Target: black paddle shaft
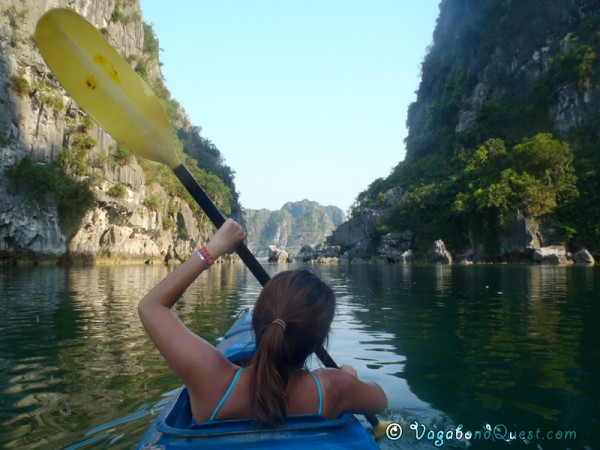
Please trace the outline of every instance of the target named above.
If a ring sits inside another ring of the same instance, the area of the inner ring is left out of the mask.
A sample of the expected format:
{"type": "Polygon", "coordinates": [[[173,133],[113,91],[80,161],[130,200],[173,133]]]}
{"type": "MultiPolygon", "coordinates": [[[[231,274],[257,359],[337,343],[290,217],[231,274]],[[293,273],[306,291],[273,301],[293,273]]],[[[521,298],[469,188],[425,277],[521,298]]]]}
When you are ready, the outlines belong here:
{"type": "MultiPolygon", "coordinates": [[[[204,190],[199,184],[183,163],[172,170],[180,181],[192,196],[218,230],[226,220],[225,218],[204,190]]],[[[263,287],[271,279],[262,266],[243,242],[235,251],[263,287]]],[[[316,353],[318,357],[326,367],[338,368],[338,366],[325,349],[321,346],[316,353]]],[[[377,417],[373,415],[366,415],[367,420],[375,427],[379,421],[377,417]]]]}
{"type": "MultiPolygon", "coordinates": [[[[196,201],[217,229],[221,227],[226,220],[225,218],[193,176],[183,164],[181,164],[172,170],[184,186],[196,201]]],[[[263,287],[270,279],[270,277],[245,244],[241,243],[236,252],[251,272],[263,287]]]]}

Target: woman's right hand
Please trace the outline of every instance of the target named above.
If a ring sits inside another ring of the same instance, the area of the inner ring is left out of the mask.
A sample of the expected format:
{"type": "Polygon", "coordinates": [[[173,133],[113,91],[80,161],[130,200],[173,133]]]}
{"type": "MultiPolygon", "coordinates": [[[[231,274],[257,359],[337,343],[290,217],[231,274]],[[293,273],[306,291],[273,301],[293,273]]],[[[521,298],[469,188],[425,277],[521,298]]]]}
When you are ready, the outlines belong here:
{"type": "Polygon", "coordinates": [[[206,246],[207,249],[211,255],[215,260],[219,257],[225,254],[234,252],[241,243],[246,237],[246,233],[242,227],[231,218],[226,220],[224,224],[218,229],[216,233],[206,246]]]}

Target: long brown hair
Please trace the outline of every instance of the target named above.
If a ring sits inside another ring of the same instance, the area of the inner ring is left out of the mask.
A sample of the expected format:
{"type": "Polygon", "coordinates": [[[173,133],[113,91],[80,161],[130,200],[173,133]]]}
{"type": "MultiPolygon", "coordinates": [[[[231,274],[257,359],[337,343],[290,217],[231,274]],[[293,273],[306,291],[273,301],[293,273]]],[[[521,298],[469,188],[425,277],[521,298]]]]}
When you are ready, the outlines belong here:
{"type": "Polygon", "coordinates": [[[291,373],[303,366],[308,356],[326,342],[335,311],[335,297],[332,289],[315,275],[304,269],[280,272],[266,284],[258,298],[254,308],[252,323],[256,338],[256,348],[252,362],[250,388],[251,401],[257,421],[263,425],[281,424],[285,420],[287,399],[286,390],[291,373]],[[278,323],[276,319],[280,319],[285,325],[278,323]]]}

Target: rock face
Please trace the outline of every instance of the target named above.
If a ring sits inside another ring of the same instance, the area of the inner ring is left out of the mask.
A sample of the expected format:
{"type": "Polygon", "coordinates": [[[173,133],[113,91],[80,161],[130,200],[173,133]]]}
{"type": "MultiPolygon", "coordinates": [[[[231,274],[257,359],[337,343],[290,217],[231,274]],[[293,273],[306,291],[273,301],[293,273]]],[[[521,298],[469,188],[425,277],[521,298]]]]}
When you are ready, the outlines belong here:
{"type": "Polygon", "coordinates": [[[303,245],[296,257],[301,261],[305,262],[338,263],[341,254],[341,250],[339,246],[333,246],[321,244],[315,245],[317,246],[303,245]]]}
{"type": "Polygon", "coordinates": [[[284,250],[278,248],[272,245],[270,247],[269,245],[268,261],[270,262],[281,263],[288,262],[289,260],[289,254],[284,250]]]}
{"type": "Polygon", "coordinates": [[[501,254],[508,256],[514,255],[517,257],[530,257],[533,252],[541,248],[544,240],[538,223],[522,218],[517,218],[512,225],[510,230],[502,235],[500,247],[501,254]]]}
{"type": "Polygon", "coordinates": [[[534,251],[533,256],[533,261],[537,263],[548,265],[564,265],[573,263],[569,253],[564,246],[550,246],[548,247],[543,247],[534,251]]]}
{"type": "Polygon", "coordinates": [[[247,226],[249,247],[259,256],[264,256],[270,246],[286,249],[289,254],[297,254],[304,245],[313,246],[323,242],[328,235],[339,225],[344,221],[345,217],[342,210],[334,206],[323,206],[314,201],[305,200],[297,202],[288,202],[279,211],[270,211],[266,209],[258,210],[248,209],[244,211],[244,220],[247,226]]]}
{"type": "MultiPolygon", "coordinates": [[[[550,70],[553,60],[560,57],[559,53],[569,50],[574,30],[584,27],[587,19],[597,27],[598,5],[597,0],[550,1],[538,5],[501,0],[486,2],[469,1],[459,2],[445,0],[440,3],[440,14],[434,34],[434,43],[423,65],[423,80],[417,94],[417,102],[411,105],[407,122],[410,131],[407,140],[407,160],[431,150],[423,137],[428,126],[427,118],[435,104],[446,98],[449,83],[462,83],[464,88],[454,126],[454,133],[462,133],[477,126],[481,109],[491,100],[497,101],[511,90],[517,95],[528,96],[539,79],[550,70]]],[[[585,80],[573,81],[566,78],[559,90],[549,98],[548,115],[559,131],[565,131],[584,123],[600,107],[600,96],[594,82],[585,80]]]]}
{"type": "Polygon", "coordinates": [[[179,211],[174,218],[181,230],[189,230],[185,237],[180,238],[169,229],[165,229],[165,220],[161,214],[145,206],[134,203],[125,205],[112,201],[100,201],[98,206],[86,213],[82,220],[82,225],[68,244],[68,256],[71,262],[87,263],[154,262],[162,262],[181,261],[187,259],[197,243],[205,241],[208,237],[201,233],[197,221],[187,203],[178,200],[179,211]]]}
{"type": "MultiPolygon", "coordinates": [[[[32,0],[9,1],[1,5],[0,18],[0,260],[34,260],[111,263],[129,261],[142,262],[180,260],[186,259],[196,243],[205,241],[212,233],[212,225],[200,221],[185,201],[170,194],[157,182],[148,182],[146,173],[133,157],[125,157],[110,136],[89,120],[57,83],[29,38],[39,17],[51,7],[69,7],[81,14],[99,29],[123,56],[134,65],[141,63],[149,80],[163,80],[156,55],[147,52],[139,0],[116,2],[109,0],[57,0],[49,3],[32,0]],[[95,198],[94,204],[81,218],[74,228],[66,229],[61,218],[60,207],[51,195],[33,200],[23,185],[23,180],[9,178],[9,173],[25,156],[49,174],[51,167],[59,167],[76,182],[89,182],[95,198]]],[[[179,113],[182,122],[190,123],[182,109],[179,113]]]]}
{"type": "Polygon", "coordinates": [[[379,256],[385,261],[391,263],[401,263],[405,264],[413,261],[414,255],[411,249],[414,237],[414,233],[408,230],[402,233],[389,233],[383,236],[380,241],[380,245],[378,251],[379,256]]]}
{"type": "Polygon", "coordinates": [[[349,220],[340,225],[332,234],[328,241],[333,245],[338,245],[345,249],[349,249],[355,253],[368,251],[371,246],[376,235],[376,227],[377,221],[384,213],[378,210],[372,209],[362,209],[349,220]]]}
{"type": "Polygon", "coordinates": [[[341,224],[326,240],[329,245],[340,249],[343,261],[362,263],[410,263],[415,260],[415,256],[411,248],[414,242],[415,233],[410,230],[406,230],[400,233],[388,233],[382,236],[377,226],[381,221],[385,220],[399,203],[403,192],[402,188],[395,188],[387,191],[383,194],[379,207],[363,208],[358,209],[349,220],[341,224]]]}
{"type": "MultiPolygon", "coordinates": [[[[13,255],[18,253],[22,259],[29,260],[44,259],[55,260],[65,253],[67,241],[60,227],[55,203],[49,203],[42,205],[29,201],[23,196],[17,196],[9,195],[6,189],[0,188],[0,261],[4,259],[11,259],[13,255]]],[[[2,178],[2,169],[0,169],[0,178],[2,178]]]]}
{"type": "Polygon", "coordinates": [[[442,240],[438,240],[434,242],[425,256],[425,260],[427,263],[440,264],[452,264],[452,256],[447,250],[443,241],[442,240]]]}
{"type": "Polygon", "coordinates": [[[591,265],[595,264],[595,260],[594,258],[587,249],[583,248],[582,248],[573,255],[573,262],[580,264],[587,264],[591,265]]]}
{"type": "Polygon", "coordinates": [[[382,194],[379,207],[361,208],[355,211],[352,217],[337,228],[326,241],[330,245],[340,247],[346,261],[382,263],[406,263],[414,261],[414,254],[411,249],[414,242],[415,233],[409,229],[399,233],[388,233],[382,236],[378,228],[378,224],[385,220],[401,201],[403,190],[399,188],[393,188],[382,194]]]}

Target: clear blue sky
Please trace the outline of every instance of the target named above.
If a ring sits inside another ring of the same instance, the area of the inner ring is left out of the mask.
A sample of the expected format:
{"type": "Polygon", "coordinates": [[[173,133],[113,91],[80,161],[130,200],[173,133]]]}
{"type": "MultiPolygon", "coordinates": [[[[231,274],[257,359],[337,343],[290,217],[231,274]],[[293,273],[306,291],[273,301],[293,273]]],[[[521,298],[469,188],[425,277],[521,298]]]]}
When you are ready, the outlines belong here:
{"type": "Polygon", "coordinates": [[[160,43],[163,75],[173,98],[181,103],[194,125],[202,127],[202,134],[216,145],[235,174],[243,208],[278,210],[285,202],[306,199],[348,210],[358,194],[377,178],[387,176],[392,168],[404,158],[407,108],[414,101],[420,78],[420,66],[432,36],[439,9],[437,0],[229,0],[225,1],[205,0],[141,0],[143,19],[152,25],[160,43]]]}

